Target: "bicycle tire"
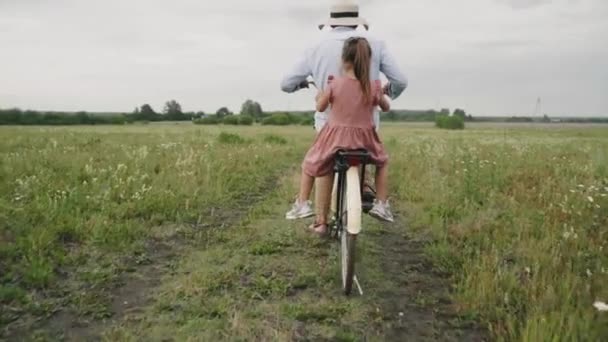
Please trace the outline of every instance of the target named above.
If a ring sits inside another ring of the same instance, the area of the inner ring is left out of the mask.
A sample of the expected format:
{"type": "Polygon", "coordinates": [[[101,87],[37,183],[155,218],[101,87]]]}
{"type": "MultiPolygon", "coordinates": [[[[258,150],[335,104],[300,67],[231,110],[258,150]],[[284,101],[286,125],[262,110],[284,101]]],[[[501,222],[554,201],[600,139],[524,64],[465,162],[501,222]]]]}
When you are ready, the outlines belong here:
{"type": "Polygon", "coordinates": [[[344,230],[341,237],[341,260],[342,270],[343,290],[345,295],[347,296],[351,294],[354,280],[356,249],[356,241],[357,235],[353,235],[344,230]]]}
{"type": "Polygon", "coordinates": [[[348,296],[351,294],[354,280],[356,255],[356,245],[357,235],[361,229],[361,206],[360,185],[358,173],[358,169],[352,167],[346,174],[346,180],[344,183],[344,189],[342,189],[344,198],[343,212],[341,216],[343,230],[340,237],[341,253],[341,260],[343,287],[344,294],[348,296]]]}

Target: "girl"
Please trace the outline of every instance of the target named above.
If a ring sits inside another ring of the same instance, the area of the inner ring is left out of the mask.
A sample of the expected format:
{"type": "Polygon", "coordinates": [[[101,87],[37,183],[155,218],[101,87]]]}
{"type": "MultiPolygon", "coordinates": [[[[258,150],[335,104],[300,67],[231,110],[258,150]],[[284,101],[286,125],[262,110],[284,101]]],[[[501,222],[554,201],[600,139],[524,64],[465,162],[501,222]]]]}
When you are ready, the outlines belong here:
{"type": "MultiPolygon", "coordinates": [[[[387,167],[388,157],[382,144],[375,130],[373,122],[373,111],[375,106],[379,106],[384,111],[391,109],[388,101],[384,96],[380,80],[370,82],[369,74],[372,50],[366,38],[353,37],[346,41],[342,52],[343,76],[334,79],[330,76],[329,84],[324,93],[320,91],[316,98],[317,102],[317,111],[324,112],[331,103],[331,112],[328,123],[317,136],[313,145],[305,156],[302,166],[302,176],[299,196],[290,212],[301,212],[309,205],[304,189],[310,189],[315,177],[324,177],[333,174],[334,159],[336,152],[340,149],[366,149],[370,154],[372,163],[376,165],[377,169],[376,175],[377,199],[369,214],[383,221],[393,222],[393,217],[387,200],[388,192],[388,171],[387,167]]],[[[316,222],[311,228],[316,233],[322,235],[327,233],[327,207],[322,213],[317,213],[316,222]]],[[[329,200],[324,202],[329,205],[329,200]]]]}

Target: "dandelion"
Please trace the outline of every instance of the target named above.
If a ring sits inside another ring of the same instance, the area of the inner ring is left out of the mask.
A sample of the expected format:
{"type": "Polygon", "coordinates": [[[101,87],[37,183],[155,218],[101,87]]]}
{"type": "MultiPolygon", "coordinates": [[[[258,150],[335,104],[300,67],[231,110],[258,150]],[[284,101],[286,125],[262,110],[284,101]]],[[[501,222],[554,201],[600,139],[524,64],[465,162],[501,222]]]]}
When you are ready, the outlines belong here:
{"type": "Polygon", "coordinates": [[[603,302],[598,301],[593,304],[593,305],[597,310],[601,312],[605,312],[608,311],[608,306],[607,304],[603,302]]]}

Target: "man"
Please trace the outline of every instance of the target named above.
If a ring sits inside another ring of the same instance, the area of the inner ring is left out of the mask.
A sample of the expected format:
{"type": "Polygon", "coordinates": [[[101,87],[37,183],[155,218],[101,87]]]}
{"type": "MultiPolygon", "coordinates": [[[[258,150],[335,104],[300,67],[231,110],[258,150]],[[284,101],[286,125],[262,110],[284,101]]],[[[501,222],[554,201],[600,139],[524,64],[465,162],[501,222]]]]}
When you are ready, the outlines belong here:
{"type": "MultiPolygon", "coordinates": [[[[365,37],[369,42],[372,49],[372,61],[370,80],[380,79],[380,73],[384,74],[389,81],[383,91],[392,99],[396,99],[407,88],[407,79],[399,68],[395,60],[389,53],[384,42],[371,37],[365,32],[356,31],[358,26],[364,26],[367,31],[369,26],[366,20],[359,16],[359,6],[353,0],[340,0],[331,7],[329,21],[318,26],[320,30],[327,26],[332,28],[317,45],[306,51],[290,72],[282,80],[281,89],[289,94],[304,88],[309,88],[307,79],[310,75],[319,89],[324,91],[329,75],[341,75],[341,56],[344,43],[350,37],[365,37]]],[[[309,217],[314,215],[310,200],[303,203],[296,202],[291,211],[286,214],[286,219],[297,219],[309,217]]],[[[324,112],[315,113],[315,129],[318,133],[327,122],[328,115],[331,109],[324,112]]],[[[378,130],[380,120],[378,109],[374,114],[374,125],[378,130]]],[[[322,184],[324,188],[332,185],[322,184]]],[[[311,187],[308,192],[310,198],[311,187]]]]}

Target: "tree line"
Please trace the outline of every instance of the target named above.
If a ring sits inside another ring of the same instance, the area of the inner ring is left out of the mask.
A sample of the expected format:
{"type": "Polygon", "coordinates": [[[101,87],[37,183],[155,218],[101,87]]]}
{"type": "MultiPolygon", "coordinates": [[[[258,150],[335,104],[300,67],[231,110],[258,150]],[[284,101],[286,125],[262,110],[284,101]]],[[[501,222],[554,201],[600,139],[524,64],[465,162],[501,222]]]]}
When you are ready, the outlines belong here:
{"type": "MultiPolygon", "coordinates": [[[[138,107],[132,113],[110,114],[104,115],[88,113],[83,111],[75,113],[59,112],[45,112],[30,110],[21,110],[16,108],[0,110],[0,125],[100,125],[125,124],[139,122],[192,121],[197,124],[212,125],[218,124],[235,125],[250,125],[257,123],[264,125],[312,125],[314,121],[312,112],[264,112],[261,105],[257,102],[252,100],[247,100],[243,103],[239,112],[235,114],[226,107],[219,108],[215,113],[195,112],[183,112],[182,107],[177,101],[171,100],[166,102],[161,112],[156,112],[150,104],[144,104],[138,107]]],[[[465,122],[498,122],[551,123],[557,122],[572,123],[608,123],[608,118],[582,118],[578,117],[562,118],[551,118],[546,115],[542,117],[515,116],[509,117],[474,117],[461,109],[456,109],[452,112],[446,108],[439,111],[433,110],[394,110],[381,114],[381,120],[389,122],[433,122],[438,126],[449,125],[463,126],[465,122]]]]}

